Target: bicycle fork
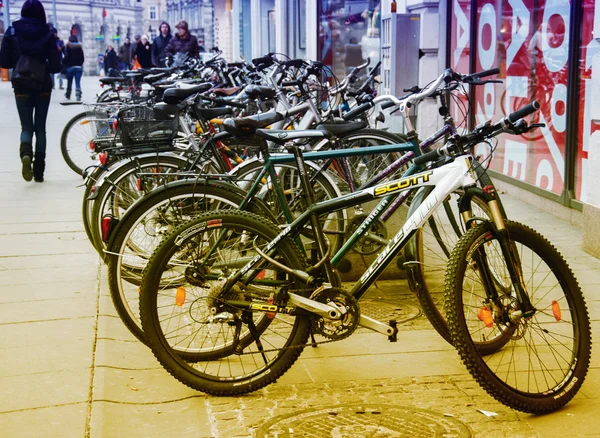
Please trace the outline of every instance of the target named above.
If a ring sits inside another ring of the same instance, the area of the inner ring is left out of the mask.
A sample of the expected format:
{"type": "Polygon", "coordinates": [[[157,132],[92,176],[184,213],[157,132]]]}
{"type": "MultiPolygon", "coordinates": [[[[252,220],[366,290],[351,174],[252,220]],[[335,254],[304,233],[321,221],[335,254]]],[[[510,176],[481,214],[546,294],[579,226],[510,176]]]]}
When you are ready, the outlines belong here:
{"type": "MultiPolygon", "coordinates": [[[[513,292],[518,304],[518,309],[507,316],[508,320],[503,322],[517,322],[522,318],[528,319],[534,315],[536,311],[530,300],[523,276],[520,260],[515,243],[511,239],[497,201],[496,192],[493,186],[485,186],[483,191],[492,219],[492,233],[498,241],[509,275],[513,292]]],[[[489,300],[503,308],[499,301],[499,296],[496,282],[484,247],[480,247],[474,257],[476,263],[486,290],[486,294],[489,300]]],[[[468,188],[460,207],[460,211],[465,224],[470,224],[473,218],[468,188]]]]}

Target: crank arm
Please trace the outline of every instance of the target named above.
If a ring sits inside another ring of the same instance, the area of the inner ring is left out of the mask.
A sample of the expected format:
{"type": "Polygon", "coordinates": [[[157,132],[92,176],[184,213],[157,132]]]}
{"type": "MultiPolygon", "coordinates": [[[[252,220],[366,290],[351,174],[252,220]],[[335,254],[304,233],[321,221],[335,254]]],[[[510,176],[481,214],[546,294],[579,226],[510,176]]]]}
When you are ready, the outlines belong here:
{"type": "Polygon", "coordinates": [[[374,319],[364,315],[360,315],[359,326],[364,327],[382,334],[390,336],[393,336],[397,330],[389,325],[385,324],[374,319]]]}
{"type": "Polygon", "coordinates": [[[298,307],[302,308],[320,316],[327,319],[332,320],[340,319],[342,316],[341,312],[335,307],[309,299],[293,293],[289,293],[288,305],[294,305],[298,307]]]}

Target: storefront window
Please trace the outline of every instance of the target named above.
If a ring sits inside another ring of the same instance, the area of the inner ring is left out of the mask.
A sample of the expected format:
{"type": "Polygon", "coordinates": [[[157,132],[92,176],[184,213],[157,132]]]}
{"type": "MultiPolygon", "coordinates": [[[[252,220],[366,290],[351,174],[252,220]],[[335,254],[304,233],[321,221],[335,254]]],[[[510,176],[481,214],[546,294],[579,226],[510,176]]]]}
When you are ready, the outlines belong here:
{"type": "MultiPolygon", "coordinates": [[[[490,120],[497,120],[536,99],[541,103],[541,109],[528,120],[532,123],[545,123],[546,127],[521,136],[504,135],[497,137],[497,143],[481,146],[476,153],[487,157],[493,151],[491,168],[501,173],[560,195],[564,187],[568,61],[570,5],[569,0],[481,0],[469,1],[453,0],[451,55],[452,67],[464,74],[469,69],[469,17],[471,4],[476,8],[475,37],[473,42],[476,72],[499,67],[502,84],[489,83],[475,88],[473,106],[476,124],[490,120]]],[[[579,178],[578,187],[582,184],[579,178]]]]}
{"type": "Polygon", "coordinates": [[[379,61],[380,50],[381,6],[379,0],[320,0],[319,5],[320,13],[319,46],[320,60],[330,67],[338,79],[343,79],[352,68],[363,63],[369,57],[373,67],[379,61]]]}

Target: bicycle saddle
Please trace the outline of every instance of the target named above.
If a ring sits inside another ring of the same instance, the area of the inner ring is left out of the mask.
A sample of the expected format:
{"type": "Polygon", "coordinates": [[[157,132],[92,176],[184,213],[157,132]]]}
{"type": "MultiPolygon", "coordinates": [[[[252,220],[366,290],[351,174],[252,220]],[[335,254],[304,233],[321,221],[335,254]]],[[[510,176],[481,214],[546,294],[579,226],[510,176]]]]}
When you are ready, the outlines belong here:
{"type": "Polygon", "coordinates": [[[127,78],[121,77],[103,77],[99,79],[102,84],[108,85],[116,83],[121,82],[127,81],[127,78]]]}
{"type": "Polygon", "coordinates": [[[143,80],[148,84],[151,84],[165,77],[165,73],[160,73],[156,74],[145,76],[143,80]]]}
{"type": "Polygon", "coordinates": [[[199,108],[196,110],[199,117],[208,120],[225,115],[231,114],[233,113],[233,109],[229,107],[223,108],[199,108]]]}
{"type": "Polygon", "coordinates": [[[271,99],[275,98],[276,94],[276,90],[271,87],[254,85],[250,85],[245,88],[245,93],[251,98],[258,98],[271,99]]]}
{"type": "Polygon", "coordinates": [[[227,88],[216,88],[210,91],[213,93],[217,96],[231,96],[237,93],[242,88],[238,87],[231,87],[227,88]]]}
{"type": "Polygon", "coordinates": [[[160,120],[169,120],[176,116],[180,109],[178,105],[161,102],[154,105],[153,108],[153,115],[155,119],[160,120]]]}
{"type": "Polygon", "coordinates": [[[176,104],[180,103],[188,97],[194,94],[206,91],[212,87],[212,84],[208,83],[203,83],[201,84],[184,88],[170,88],[165,91],[163,98],[164,102],[171,104],[176,104]]]}
{"type": "Polygon", "coordinates": [[[254,135],[257,129],[266,127],[278,121],[282,120],[282,116],[274,111],[264,113],[242,118],[231,118],[224,120],[223,127],[226,131],[236,136],[241,137],[254,135]]]}
{"type": "Polygon", "coordinates": [[[334,124],[321,124],[317,125],[315,129],[321,131],[325,131],[335,136],[340,136],[365,128],[367,125],[367,123],[361,121],[359,122],[344,123],[334,124]]]}
{"type": "Polygon", "coordinates": [[[327,138],[330,136],[327,131],[310,129],[312,130],[284,130],[262,129],[257,129],[255,134],[269,141],[279,144],[283,144],[291,140],[297,139],[320,138],[327,138]]]}

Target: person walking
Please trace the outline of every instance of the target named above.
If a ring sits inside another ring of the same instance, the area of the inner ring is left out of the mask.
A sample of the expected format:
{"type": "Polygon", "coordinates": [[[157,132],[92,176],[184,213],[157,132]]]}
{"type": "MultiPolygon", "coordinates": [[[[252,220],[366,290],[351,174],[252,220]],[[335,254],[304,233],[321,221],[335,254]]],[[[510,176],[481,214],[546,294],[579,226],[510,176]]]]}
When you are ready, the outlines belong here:
{"type": "Polygon", "coordinates": [[[0,67],[13,70],[11,82],[14,90],[17,109],[21,123],[20,152],[23,178],[28,181],[44,182],[46,147],[46,122],[52,89],[51,74],[59,72],[61,67],[60,56],[55,36],[47,25],[44,7],[39,0],[25,0],[21,10],[21,19],[17,20],[5,33],[0,49],[0,67]],[[33,149],[33,139],[34,133],[36,138],[35,155],[33,149]]]}
{"type": "Polygon", "coordinates": [[[143,35],[141,38],[140,43],[137,44],[135,50],[134,55],[138,62],[142,68],[147,69],[152,67],[151,52],[151,45],[147,36],[143,35]]]}
{"type": "Polygon", "coordinates": [[[165,67],[165,49],[172,38],[171,31],[169,24],[163,21],[159,27],[160,33],[152,42],[152,65],[158,67],[165,67]]]}
{"type": "Polygon", "coordinates": [[[76,94],[76,98],[79,102],[82,96],[81,85],[81,77],[83,73],[83,66],[85,59],[82,47],[78,40],[77,36],[71,35],[66,46],[63,62],[65,69],[67,80],[67,87],[65,95],[66,99],[70,99],[72,87],[73,79],[75,79],[76,94]]]}
{"type": "Polygon", "coordinates": [[[119,57],[122,64],[120,69],[130,69],[131,67],[133,48],[129,37],[126,37],[123,45],[119,49],[119,57]]]}
{"type": "MultiPolygon", "coordinates": [[[[61,65],[64,55],[65,49],[65,45],[63,40],[58,36],[56,31],[56,33],[55,34],[57,38],[57,45],[60,53],[61,65]]],[[[64,67],[63,67],[58,75],[57,74],[59,81],[59,88],[60,90],[64,89],[63,82],[63,81],[66,77],[64,73],[64,67]]]]}
{"type": "Polygon", "coordinates": [[[104,55],[104,65],[105,75],[110,76],[110,69],[118,70],[118,64],[119,60],[117,55],[112,45],[108,45],[106,51],[104,55]]]}
{"type": "Polygon", "coordinates": [[[188,28],[188,23],[184,20],[182,20],[176,24],[177,33],[170,41],[165,50],[165,54],[169,56],[173,56],[177,53],[185,53],[190,57],[197,58],[199,55],[199,48],[197,38],[189,33],[188,28]]]}

